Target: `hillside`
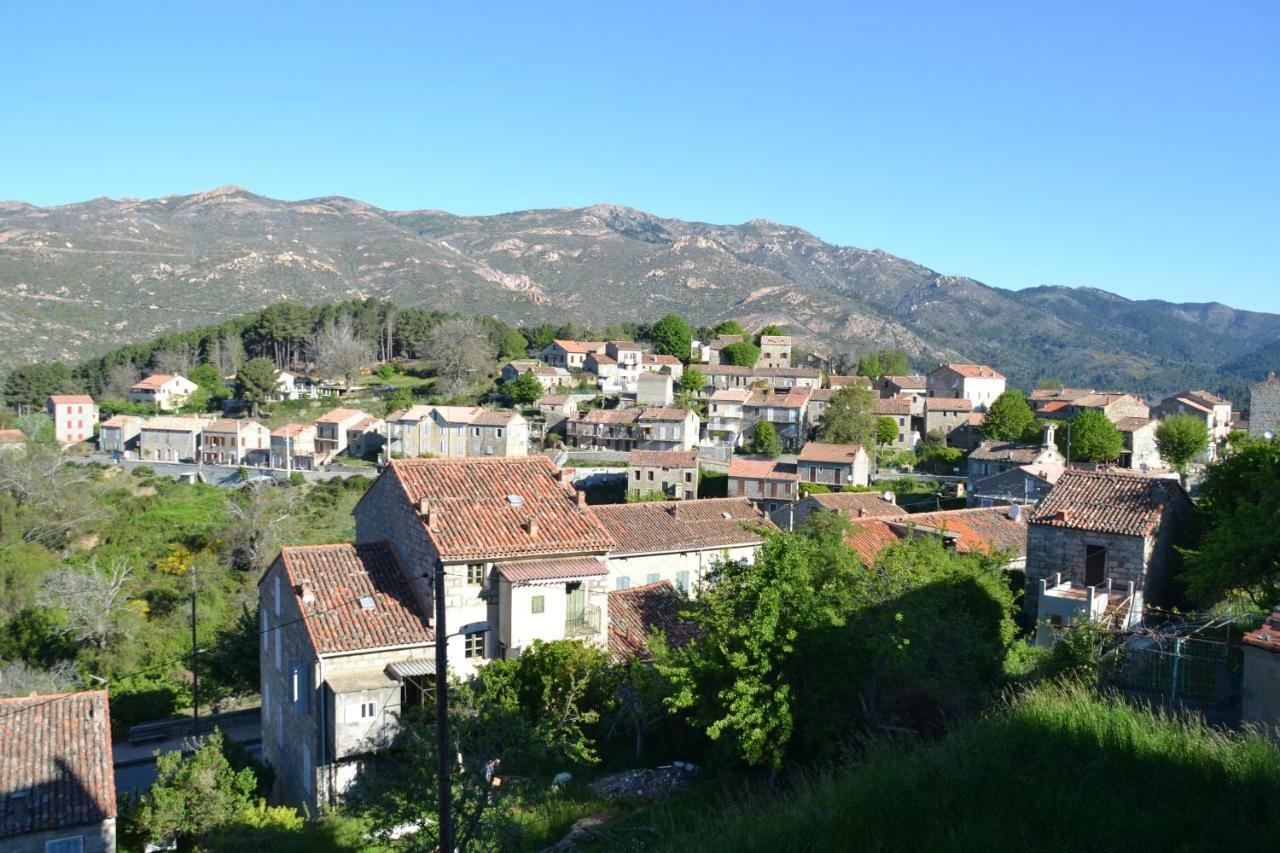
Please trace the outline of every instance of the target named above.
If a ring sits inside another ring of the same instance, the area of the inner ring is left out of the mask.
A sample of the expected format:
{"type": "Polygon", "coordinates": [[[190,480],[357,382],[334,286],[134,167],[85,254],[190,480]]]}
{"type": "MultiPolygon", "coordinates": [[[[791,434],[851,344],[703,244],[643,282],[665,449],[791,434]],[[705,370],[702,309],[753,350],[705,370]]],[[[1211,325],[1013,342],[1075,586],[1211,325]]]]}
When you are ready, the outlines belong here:
{"type": "Polygon", "coordinates": [[[0,366],[38,359],[79,359],[110,346],[237,314],[283,299],[314,303],[356,296],[387,297],[398,304],[494,315],[508,321],[573,320],[587,324],[651,319],[674,309],[698,324],[733,315],[751,324],[779,322],[817,347],[855,350],[900,345],[924,362],[941,357],[990,361],[1022,385],[1046,378],[1151,391],[1168,390],[1192,381],[1223,387],[1238,381],[1227,364],[1251,374],[1257,353],[1280,342],[1280,316],[1235,310],[1226,306],[1136,302],[1097,290],[1053,288],[1008,291],[940,273],[884,252],[831,245],[800,229],[756,219],[735,227],[686,222],[610,205],[467,217],[435,211],[393,212],[339,196],[286,203],[227,186],[209,192],[147,200],[105,198],[45,209],[20,202],[0,202],[0,366]]]}

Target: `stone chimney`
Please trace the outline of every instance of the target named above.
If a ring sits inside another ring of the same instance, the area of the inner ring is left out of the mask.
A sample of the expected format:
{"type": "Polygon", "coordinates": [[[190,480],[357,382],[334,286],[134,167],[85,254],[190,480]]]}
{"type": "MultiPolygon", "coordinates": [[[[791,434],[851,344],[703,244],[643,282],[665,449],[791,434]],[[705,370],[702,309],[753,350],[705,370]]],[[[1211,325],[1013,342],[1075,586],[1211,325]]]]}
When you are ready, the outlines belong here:
{"type": "Polygon", "coordinates": [[[424,516],[428,515],[430,508],[430,503],[428,497],[423,497],[419,499],[418,506],[418,511],[419,515],[424,516]]]}
{"type": "Polygon", "coordinates": [[[309,581],[303,580],[297,586],[296,591],[303,603],[311,604],[315,601],[314,591],[309,581]]]}
{"type": "Polygon", "coordinates": [[[587,497],[584,491],[578,490],[576,493],[576,503],[579,508],[585,508],[587,505],[587,497]]]}
{"type": "Polygon", "coordinates": [[[572,482],[571,472],[565,469],[558,469],[557,476],[558,482],[563,485],[570,485],[572,482]]]}
{"type": "Polygon", "coordinates": [[[858,517],[861,518],[866,516],[867,512],[865,507],[859,506],[857,514],[858,517]]]}
{"type": "Polygon", "coordinates": [[[539,527],[537,519],[533,516],[529,516],[525,521],[523,525],[524,530],[528,533],[530,537],[535,539],[538,538],[539,532],[539,527]]]}

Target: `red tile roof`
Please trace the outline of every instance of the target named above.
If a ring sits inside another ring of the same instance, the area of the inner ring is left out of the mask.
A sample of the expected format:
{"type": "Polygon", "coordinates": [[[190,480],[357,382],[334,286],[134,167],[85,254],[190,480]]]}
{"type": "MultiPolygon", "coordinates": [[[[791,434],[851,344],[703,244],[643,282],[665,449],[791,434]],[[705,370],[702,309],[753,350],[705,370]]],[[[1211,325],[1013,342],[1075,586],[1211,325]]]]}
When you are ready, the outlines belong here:
{"type": "Polygon", "coordinates": [[[696,468],[698,464],[698,454],[696,450],[686,451],[668,451],[632,450],[628,458],[628,465],[634,467],[687,468],[696,468]]]}
{"type": "Polygon", "coordinates": [[[986,365],[958,363],[949,363],[940,366],[937,370],[949,370],[965,378],[985,378],[1004,379],[1003,375],[986,365]]]}
{"type": "Polygon", "coordinates": [[[1071,404],[1067,401],[1063,400],[1055,400],[1042,405],[1037,412],[1043,414],[1068,410],[1071,404]]]}
{"type": "Polygon", "coordinates": [[[685,602],[667,580],[623,590],[611,591],[608,595],[608,640],[610,652],[619,660],[628,660],[634,657],[648,657],[647,640],[652,633],[660,632],[669,644],[678,647],[686,645],[697,637],[696,623],[682,613],[685,602]]]}
{"type": "Polygon", "coordinates": [[[790,346],[792,342],[791,335],[762,335],[760,341],[761,346],[767,345],[774,346],[790,346]]]}
{"type": "Polygon", "coordinates": [[[840,512],[852,517],[875,516],[895,516],[902,515],[904,510],[892,501],[886,501],[879,493],[869,492],[833,492],[829,493],[810,494],[805,500],[815,502],[824,510],[840,512]]]}
{"type": "Polygon", "coordinates": [[[558,558],[554,559],[499,563],[496,568],[505,579],[516,584],[544,581],[567,580],[586,577],[595,577],[607,575],[607,567],[601,560],[594,558],[558,558]]]}
{"type": "Polygon", "coordinates": [[[710,400],[716,402],[734,402],[745,403],[751,395],[751,391],[747,389],[718,389],[711,395],[710,400]]]}
{"type": "Polygon", "coordinates": [[[101,690],[75,693],[0,699],[0,838],[101,822],[117,815],[107,692],[101,690]]]}
{"type": "Polygon", "coordinates": [[[1030,524],[1061,527],[1133,536],[1145,536],[1154,532],[1171,502],[1185,499],[1185,492],[1176,480],[1115,471],[1087,471],[1072,469],[1064,472],[1045,499],[1034,512],[1030,524]]]}
{"type": "Polygon", "coordinates": [[[1115,425],[1118,430],[1122,432],[1134,432],[1147,426],[1155,422],[1152,418],[1132,417],[1124,417],[1116,420],[1115,425]]]}
{"type": "Polygon", "coordinates": [[[776,529],[775,525],[745,497],[686,501],[596,505],[592,509],[616,541],[612,554],[638,554],[715,549],[761,543],[764,537],[750,528],[776,529]]]}
{"type": "Polygon", "coordinates": [[[1029,400],[1033,401],[1052,400],[1062,400],[1071,401],[1094,393],[1094,389],[1080,388],[1060,388],[1058,389],[1037,389],[1032,391],[1029,400]]]}
{"type": "Polygon", "coordinates": [[[357,417],[363,417],[365,413],[358,410],[343,408],[336,408],[322,415],[316,419],[315,423],[329,423],[338,424],[357,417]]]}
{"type": "Polygon", "coordinates": [[[689,411],[684,409],[671,407],[657,407],[653,408],[646,408],[639,415],[638,420],[645,421],[682,422],[690,415],[689,411]]]}
{"type": "Polygon", "coordinates": [[[416,601],[404,569],[387,543],[360,543],[293,547],[283,548],[280,558],[286,581],[294,587],[296,601],[315,651],[319,654],[335,654],[384,647],[433,643],[434,635],[416,601]],[[304,602],[298,586],[305,586],[315,598],[309,602],[304,602]],[[372,598],[373,608],[362,607],[361,598],[372,598]]]}
{"type": "Polygon", "coordinates": [[[143,420],[140,416],[118,414],[102,422],[101,427],[122,427],[130,425],[134,423],[141,424],[143,420]]]}
{"type": "Polygon", "coordinates": [[[927,377],[923,375],[887,375],[882,377],[882,381],[886,383],[892,384],[899,388],[914,388],[925,389],[927,385],[927,377]]]}
{"type": "Polygon", "coordinates": [[[787,463],[769,459],[751,459],[734,456],[731,460],[728,471],[729,478],[764,479],[786,481],[799,481],[799,476],[795,463],[787,463]]]}
{"type": "Polygon", "coordinates": [[[797,460],[802,463],[811,462],[833,464],[854,464],[863,450],[860,445],[833,444],[814,442],[808,442],[802,447],[797,460]]]}
{"type": "Polygon", "coordinates": [[[594,515],[579,506],[572,487],[559,481],[559,470],[546,456],[492,457],[393,460],[381,476],[393,478],[400,484],[411,506],[416,509],[424,504],[431,510],[432,524],[429,533],[443,559],[494,558],[537,554],[603,552],[614,543],[594,515]],[[526,528],[530,519],[536,521],[533,532],[526,528]]]}
{"type": "Polygon", "coordinates": [[[905,397],[895,397],[887,399],[877,399],[873,410],[875,414],[887,416],[903,416],[912,414],[912,404],[910,399],[905,397]]]}
{"type": "Polygon", "coordinates": [[[177,378],[173,375],[163,374],[154,374],[143,379],[131,386],[131,389],[157,389],[177,378]]]}
{"type": "Polygon", "coordinates": [[[813,368],[795,367],[760,367],[753,370],[754,375],[763,378],[780,378],[784,377],[818,379],[821,377],[821,371],[813,368]]]}
{"type": "Polygon", "coordinates": [[[641,410],[633,409],[593,409],[587,412],[580,420],[585,423],[598,424],[618,424],[633,423],[639,416],[641,410]]]}
{"type": "Polygon", "coordinates": [[[866,377],[851,375],[828,375],[828,383],[831,388],[840,388],[853,385],[859,385],[867,387],[871,387],[871,380],[866,377]]]}
{"type": "Polygon", "coordinates": [[[587,354],[603,350],[606,342],[600,341],[577,341],[560,339],[556,339],[552,342],[559,346],[568,353],[587,354]]]}
{"type": "Polygon", "coordinates": [[[1010,518],[1008,507],[991,507],[899,515],[895,517],[883,516],[850,519],[851,531],[845,542],[863,558],[864,565],[872,565],[882,549],[914,533],[920,536],[933,530],[941,531],[954,541],[958,553],[1001,551],[1017,559],[1025,556],[1027,532],[1025,512],[1017,519],[1010,518]]]}
{"type": "Polygon", "coordinates": [[[966,398],[932,397],[926,397],[924,401],[926,411],[944,411],[967,412],[972,410],[972,402],[966,398]]]}
{"type": "Polygon", "coordinates": [[[494,410],[485,410],[476,415],[470,422],[472,425],[483,426],[506,426],[512,422],[516,417],[518,413],[512,410],[507,410],[498,409],[494,410]]]}
{"type": "Polygon", "coordinates": [[[680,360],[674,356],[663,354],[645,354],[642,358],[642,363],[647,364],[656,364],[674,366],[681,364],[680,360]]]}
{"type": "Polygon", "coordinates": [[[812,389],[800,388],[779,392],[753,391],[746,403],[747,406],[754,407],[790,408],[801,409],[808,403],[812,389]]]}
{"type": "Polygon", "coordinates": [[[984,440],[970,454],[969,459],[977,461],[994,461],[1014,463],[1019,465],[1032,463],[1039,456],[1042,450],[1041,446],[1013,442],[990,440],[984,440]]]}
{"type": "Polygon", "coordinates": [[[309,430],[315,433],[315,427],[313,424],[291,423],[279,427],[271,432],[272,437],[283,437],[295,438],[309,430]]]}
{"type": "Polygon", "coordinates": [[[93,397],[89,395],[51,395],[49,399],[56,404],[94,404],[93,397]]]}

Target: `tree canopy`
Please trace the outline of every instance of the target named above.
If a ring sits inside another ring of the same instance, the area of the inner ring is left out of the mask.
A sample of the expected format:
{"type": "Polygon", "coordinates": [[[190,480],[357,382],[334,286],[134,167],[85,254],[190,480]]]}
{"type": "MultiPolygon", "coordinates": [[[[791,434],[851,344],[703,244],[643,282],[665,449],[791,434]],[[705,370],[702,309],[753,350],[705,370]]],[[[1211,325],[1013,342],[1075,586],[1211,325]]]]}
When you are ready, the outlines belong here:
{"type": "Polygon", "coordinates": [[[238,372],[236,381],[237,395],[242,399],[250,403],[253,416],[257,418],[261,404],[270,398],[276,391],[279,381],[279,372],[271,359],[255,358],[244,363],[238,372]]]}
{"type": "Polygon", "coordinates": [[[1016,389],[1008,389],[993,402],[982,423],[981,432],[986,439],[1011,442],[1024,440],[1028,430],[1035,422],[1034,415],[1022,392],[1016,389]]]}
{"type": "Polygon", "coordinates": [[[894,442],[898,436],[899,432],[899,427],[892,417],[886,416],[880,416],[875,423],[875,439],[876,445],[882,447],[890,444],[894,442]]]}
{"type": "Polygon", "coordinates": [[[1161,457],[1179,472],[1185,475],[1189,463],[1208,449],[1210,439],[1207,425],[1203,419],[1190,414],[1174,414],[1158,423],[1155,432],[1156,447],[1161,457]]]}
{"type": "Polygon", "coordinates": [[[514,379],[503,384],[502,391],[512,402],[519,404],[530,404],[536,402],[543,394],[544,390],[542,384],[534,373],[530,371],[526,371],[514,379]]]}
{"type": "Polygon", "coordinates": [[[781,440],[773,424],[767,421],[760,421],[755,426],[753,432],[753,440],[750,447],[751,452],[773,458],[779,456],[783,449],[781,440]]]}
{"type": "Polygon", "coordinates": [[[740,341],[721,348],[720,355],[722,363],[729,365],[751,367],[759,360],[760,352],[759,347],[748,341],[740,341]]]}
{"type": "Polygon", "coordinates": [[[866,447],[874,446],[876,432],[876,419],[874,412],[876,398],[872,390],[856,385],[847,385],[833,395],[824,412],[819,424],[819,439],[824,442],[839,444],[857,444],[866,447]]]}
{"type": "Polygon", "coordinates": [[[1071,461],[1104,462],[1117,460],[1123,450],[1123,435],[1102,411],[1086,409],[1070,421],[1070,429],[1059,429],[1055,435],[1061,450],[1071,461]]]}
{"type": "Polygon", "coordinates": [[[673,356],[687,362],[691,353],[692,334],[690,328],[683,318],[676,314],[667,314],[656,323],[649,332],[657,353],[673,356]]]}

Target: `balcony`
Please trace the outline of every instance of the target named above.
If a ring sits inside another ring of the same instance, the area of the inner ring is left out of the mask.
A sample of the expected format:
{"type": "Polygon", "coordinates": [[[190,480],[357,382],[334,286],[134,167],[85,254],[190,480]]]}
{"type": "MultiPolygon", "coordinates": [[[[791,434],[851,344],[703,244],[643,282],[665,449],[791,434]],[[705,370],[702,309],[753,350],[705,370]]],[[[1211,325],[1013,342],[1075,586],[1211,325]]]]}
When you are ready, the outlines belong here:
{"type": "Polygon", "coordinates": [[[571,613],[566,618],[564,636],[570,638],[591,636],[599,634],[601,629],[601,611],[599,606],[593,605],[586,605],[581,613],[571,613]]]}
{"type": "Polygon", "coordinates": [[[1053,645],[1056,630],[1086,620],[1102,623],[1104,627],[1124,629],[1132,626],[1135,620],[1141,620],[1141,606],[1135,602],[1135,589],[1132,581],[1114,585],[1110,577],[1100,584],[1088,585],[1064,579],[1060,571],[1049,578],[1039,580],[1036,645],[1053,645]]]}

